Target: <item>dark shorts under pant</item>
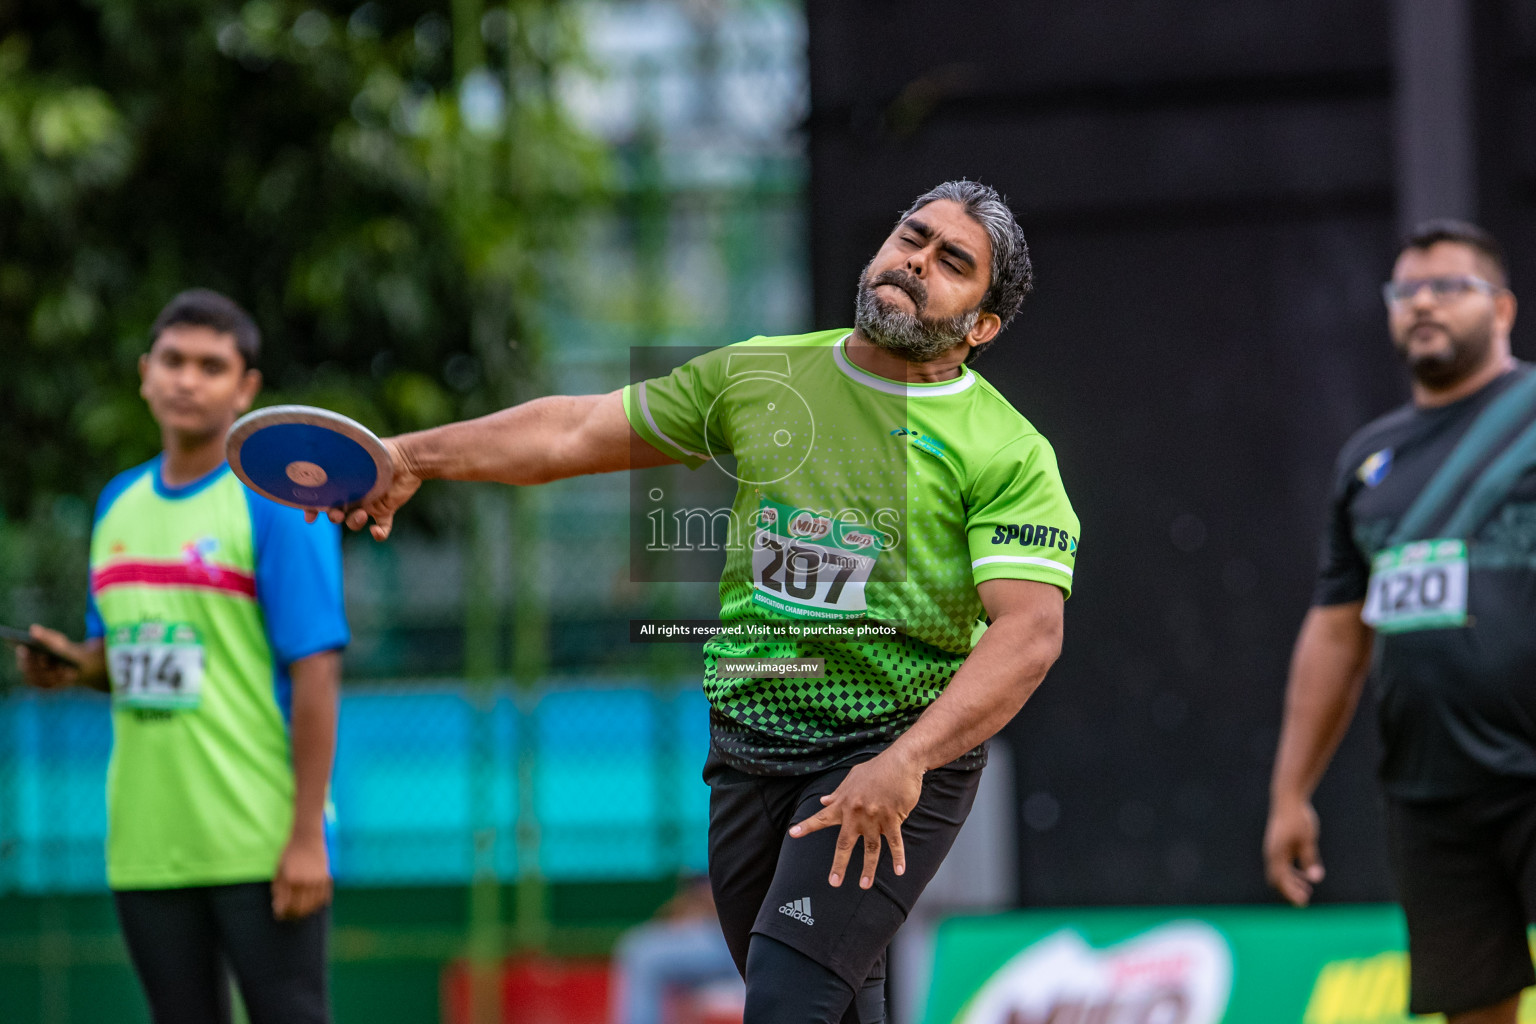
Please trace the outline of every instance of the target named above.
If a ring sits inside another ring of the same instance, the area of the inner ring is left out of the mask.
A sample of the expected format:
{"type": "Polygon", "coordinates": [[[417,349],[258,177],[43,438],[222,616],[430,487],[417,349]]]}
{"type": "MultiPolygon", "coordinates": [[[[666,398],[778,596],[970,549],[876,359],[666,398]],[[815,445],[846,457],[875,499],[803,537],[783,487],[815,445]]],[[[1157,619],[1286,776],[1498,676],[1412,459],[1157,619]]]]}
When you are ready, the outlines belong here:
{"type": "Polygon", "coordinates": [[[832,971],[856,993],[871,977],[884,977],[885,950],[949,850],[974,801],[981,772],[944,768],[925,773],[920,800],[902,828],[907,867],[903,876],[895,876],[888,846],[884,844],[872,888],[859,888],[863,844],[855,847],[842,886],[833,889],[828,882],[839,830],[835,826],[795,840],[787,836],[789,826],[821,810],[820,797],[835,791],[852,766],[803,777],[752,776],[711,760],[704,777],[710,787],[709,874],[722,928],[735,961],[746,977],[748,947],[753,933],[772,937],[832,971]]]}
{"type": "Polygon", "coordinates": [[[326,1024],[329,1020],[326,961],[329,912],[326,908],[297,921],[277,921],[272,915],[270,883],[260,882],[171,889],[114,891],[114,901],[131,959],[149,1003],[154,1024],[228,1024],[231,1018],[228,971],[232,971],[252,1024],[326,1024]]]}
{"type": "Polygon", "coordinates": [[[1527,922],[1536,921],[1536,783],[1529,783],[1470,798],[1430,802],[1387,801],[1388,845],[1397,888],[1407,918],[1411,979],[1410,1007],[1413,1013],[1461,1013],[1497,1004],[1536,982],[1527,935],[1527,922]]]}

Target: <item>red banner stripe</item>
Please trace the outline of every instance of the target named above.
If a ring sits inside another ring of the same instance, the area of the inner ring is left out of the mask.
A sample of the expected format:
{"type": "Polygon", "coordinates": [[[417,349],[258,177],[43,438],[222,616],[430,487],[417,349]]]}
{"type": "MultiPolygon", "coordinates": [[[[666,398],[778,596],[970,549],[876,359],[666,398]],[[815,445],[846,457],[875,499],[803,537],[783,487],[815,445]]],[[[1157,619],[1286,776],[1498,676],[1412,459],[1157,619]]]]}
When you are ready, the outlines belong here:
{"type": "Polygon", "coordinates": [[[170,562],[124,561],[111,564],[93,572],[91,582],[92,593],[99,593],[111,587],[133,585],[157,587],[174,587],[212,590],[256,598],[256,581],[253,575],[224,567],[179,561],[170,562]]]}

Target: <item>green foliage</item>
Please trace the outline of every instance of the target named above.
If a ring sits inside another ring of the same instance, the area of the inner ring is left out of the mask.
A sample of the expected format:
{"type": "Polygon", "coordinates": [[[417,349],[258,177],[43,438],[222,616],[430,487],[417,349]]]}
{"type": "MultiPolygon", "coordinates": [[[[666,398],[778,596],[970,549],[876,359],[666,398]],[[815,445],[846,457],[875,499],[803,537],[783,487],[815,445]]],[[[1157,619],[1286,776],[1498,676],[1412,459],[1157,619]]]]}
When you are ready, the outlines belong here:
{"type": "Polygon", "coordinates": [[[553,68],[581,58],[573,20],[552,0],[521,0],[487,9],[480,0],[348,4],[286,0],[62,0],[45,4],[0,0],[0,405],[0,511],[14,518],[50,517],[60,495],[89,500],[110,475],[153,454],[159,438],[137,394],[136,364],[156,312],[175,291],[198,285],[225,291],[252,311],[264,331],[265,402],[310,401],[350,414],[383,432],[412,429],[502,406],[539,381],[531,310],[540,292],[542,267],[575,213],[603,196],[608,174],[602,150],[566,120],[551,88],[553,68]]]}

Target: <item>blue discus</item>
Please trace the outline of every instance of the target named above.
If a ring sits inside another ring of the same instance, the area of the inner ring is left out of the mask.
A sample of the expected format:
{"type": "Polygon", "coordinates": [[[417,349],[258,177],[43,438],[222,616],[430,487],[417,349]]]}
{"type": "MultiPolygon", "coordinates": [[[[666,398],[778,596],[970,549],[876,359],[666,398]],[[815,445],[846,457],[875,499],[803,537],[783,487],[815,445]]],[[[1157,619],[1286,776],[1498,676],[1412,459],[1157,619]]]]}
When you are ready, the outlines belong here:
{"type": "Polygon", "coordinates": [[[226,454],[232,470],[248,487],[278,503],[304,509],[352,509],[385,492],[393,479],[391,458],[380,440],[365,427],[346,417],[320,408],[296,405],[271,406],[245,415],[233,425],[226,439],[226,454]]]}

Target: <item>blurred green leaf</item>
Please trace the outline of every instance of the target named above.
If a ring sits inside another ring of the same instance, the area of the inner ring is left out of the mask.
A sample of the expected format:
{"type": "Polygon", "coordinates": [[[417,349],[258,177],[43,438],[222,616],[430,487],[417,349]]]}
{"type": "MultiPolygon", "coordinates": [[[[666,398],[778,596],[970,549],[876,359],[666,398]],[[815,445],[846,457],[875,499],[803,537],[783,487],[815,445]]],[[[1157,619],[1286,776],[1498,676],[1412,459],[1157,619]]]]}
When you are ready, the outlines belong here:
{"type": "Polygon", "coordinates": [[[578,131],[550,96],[553,68],[583,58],[572,14],[555,0],[522,0],[488,7],[496,45],[456,43],[448,0],[398,0],[387,5],[317,0],[64,0],[11,6],[0,43],[0,399],[0,514],[15,522],[53,515],[59,496],[89,501],[110,476],[156,450],[159,439],[139,397],[136,364],[157,311],[175,291],[199,285],[223,290],[252,311],[263,330],[264,402],[304,401],[335,408],[384,433],[422,427],[508,403],[537,379],[537,345],[530,322],[542,290],[539,254],[561,244],[582,205],[602,200],[610,177],[604,149],[578,131]],[[514,352],[505,345],[510,336],[528,340],[514,352]]]}

